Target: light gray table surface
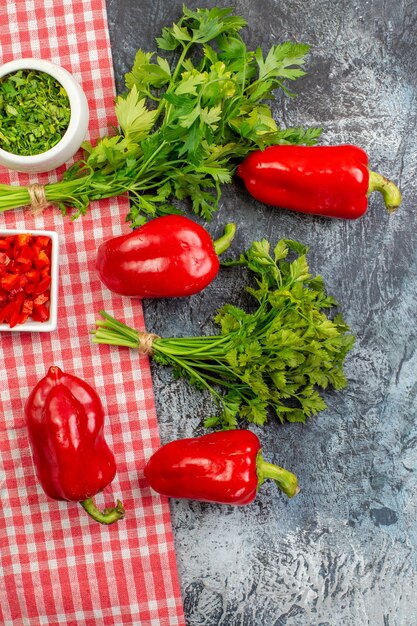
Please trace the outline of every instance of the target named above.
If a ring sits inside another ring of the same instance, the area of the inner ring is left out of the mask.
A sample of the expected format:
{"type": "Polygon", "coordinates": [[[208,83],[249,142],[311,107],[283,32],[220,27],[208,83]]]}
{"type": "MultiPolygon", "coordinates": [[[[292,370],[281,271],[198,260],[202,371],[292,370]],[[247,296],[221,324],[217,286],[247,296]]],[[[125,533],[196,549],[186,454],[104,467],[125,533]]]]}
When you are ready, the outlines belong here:
{"type": "MultiPolygon", "coordinates": [[[[254,504],[239,508],[172,500],[171,507],[178,567],[188,626],[414,626],[417,622],[417,583],[416,560],[417,528],[417,381],[416,321],[417,299],[417,201],[416,184],[417,4],[416,0],[316,0],[258,1],[242,0],[238,2],[189,2],[189,7],[230,6],[249,21],[243,35],[250,49],[270,46],[291,39],[311,44],[307,74],[294,85],[298,98],[280,98],[274,105],[275,119],[284,126],[321,126],[323,144],[354,143],[368,151],[371,168],[392,178],[403,190],[403,207],[393,216],[387,215],[380,195],[373,194],[367,214],[358,221],[329,220],[271,208],[254,201],[237,182],[224,188],[220,209],[208,228],[215,238],[226,221],[237,221],[238,231],[230,252],[237,255],[255,239],[266,237],[273,243],[283,237],[296,239],[310,246],[309,261],[312,272],[323,275],[329,292],[333,294],[358,341],[345,363],[349,384],[345,391],[325,393],[328,409],[304,425],[282,425],[272,422],[255,432],[261,437],[266,458],[296,472],[303,490],[290,502],[271,484],[264,484],[254,504]]],[[[123,75],[130,70],[137,49],[155,50],[154,38],[181,16],[181,0],[107,0],[117,90],[124,90],[123,75]]],[[[244,304],[243,281],[236,280],[236,273],[224,270],[204,292],[185,300],[143,301],[147,329],[165,336],[199,334],[213,331],[212,314],[225,302],[244,304]]],[[[184,382],[174,380],[169,369],[152,365],[156,406],[162,442],[203,433],[202,420],[212,409],[211,401],[184,382]]]]}

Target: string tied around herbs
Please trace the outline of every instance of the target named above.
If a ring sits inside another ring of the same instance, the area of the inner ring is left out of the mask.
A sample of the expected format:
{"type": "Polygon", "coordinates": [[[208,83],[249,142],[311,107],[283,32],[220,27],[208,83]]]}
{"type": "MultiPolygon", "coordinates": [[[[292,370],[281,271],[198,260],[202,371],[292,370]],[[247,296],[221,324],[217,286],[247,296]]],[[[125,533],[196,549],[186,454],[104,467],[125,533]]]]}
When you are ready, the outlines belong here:
{"type": "Polygon", "coordinates": [[[44,210],[51,204],[46,197],[45,186],[41,184],[37,183],[33,183],[26,188],[28,192],[30,200],[30,211],[33,216],[37,216],[43,213],[44,210]]]}
{"type": "Polygon", "coordinates": [[[158,339],[160,339],[159,335],[142,331],[138,333],[138,347],[139,353],[149,356],[153,355],[153,342],[158,339]]]}

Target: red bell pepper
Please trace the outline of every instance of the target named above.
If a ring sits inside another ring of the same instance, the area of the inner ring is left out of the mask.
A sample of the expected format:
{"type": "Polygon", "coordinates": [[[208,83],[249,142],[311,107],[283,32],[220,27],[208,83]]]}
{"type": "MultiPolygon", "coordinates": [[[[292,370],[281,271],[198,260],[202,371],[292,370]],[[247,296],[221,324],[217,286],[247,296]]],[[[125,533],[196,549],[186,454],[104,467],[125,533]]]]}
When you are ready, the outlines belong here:
{"type": "Polygon", "coordinates": [[[144,298],[167,298],[189,296],[201,291],[214,279],[219,269],[218,255],[229,246],[235,232],[234,224],[227,224],[224,236],[214,242],[204,228],[188,218],[178,215],[167,215],[152,220],[128,234],[116,237],[102,243],[98,250],[96,268],[103,283],[111,290],[122,295],[144,298]]]}
{"type": "Polygon", "coordinates": [[[369,194],[374,191],[381,191],[388,211],[393,212],[401,203],[401,193],[394,183],[382,176],[368,169],[368,156],[361,148],[351,145],[325,146],[310,146],[276,145],[250,153],[237,169],[237,174],[242,178],[247,189],[252,196],[263,203],[300,212],[338,218],[353,219],[361,217],[367,211],[369,194]]]}
{"type": "Polygon", "coordinates": [[[37,475],[44,492],[53,499],[80,502],[83,507],[94,520],[104,524],[110,524],[124,517],[124,507],[120,501],[113,507],[100,512],[95,505],[93,497],[111,483],[116,473],[115,459],[103,436],[103,427],[104,417],[102,403],[96,391],[87,383],[78,377],[64,372],[58,367],[52,366],[45,377],[39,381],[30,394],[25,406],[25,413],[32,453],[37,475]]]}
{"type": "Polygon", "coordinates": [[[260,485],[268,478],[272,478],[278,486],[289,498],[300,492],[296,476],[283,468],[264,461],[261,452],[261,445],[257,436],[250,430],[229,430],[210,433],[196,438],[189,438],[173,441],[164,445],[153,454],[145,467],[144,474],[150,486],[159,493],[172,498],[187,499],[236,505],[246,505],[254,500],[260,485]]]}

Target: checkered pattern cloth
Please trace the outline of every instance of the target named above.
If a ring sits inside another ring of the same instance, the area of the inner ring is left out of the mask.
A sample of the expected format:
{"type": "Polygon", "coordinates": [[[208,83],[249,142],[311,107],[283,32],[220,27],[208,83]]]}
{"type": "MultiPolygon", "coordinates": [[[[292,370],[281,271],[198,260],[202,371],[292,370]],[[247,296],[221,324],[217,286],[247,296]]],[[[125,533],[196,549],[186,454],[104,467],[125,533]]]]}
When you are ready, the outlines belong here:
{"type": "MultiPolygon", "coordinates": [[[[0,623],[4,626],[72,625],[83,626],[104,625],[172,626],[184,624],[168,502],[149,490],[143,478],[143,467],[150,455],[160,445],[148,359],[131,350],[92,345],[89,333],[101,308],[139,328],[144,325],[140,301],[115,296],[103,287],[95,271],[95,255],[99,242],[126,231],[124,219],[128,209],[127,197],[93,203],[87,216],[74,221],[52,208],[35,218],[22,208],[0,215],[0,228],[57,230],[60,242],[59,329],[51,333],[3,332],[0,341],[0,487],[2,507],[0,518],[0,623]],[[93,521],[77,503],[54,501],[44,494],[37,481],[29,447],[24,417],[24,404],[30,391],[52,364],[83,379],[97,390],[103,401],[106,417],[105,436],[115,454],[118,470],[116,478],[95,501],[101,509],[121,498],[126,510],[126,518],[108,527],[93,521]]],[[[0,0],[0,63],[24,56],[41,57],[62,65],[71,72],[83,87],[91,108],[89,134],[91,141],[114,125],[114,80],[104,0],[0,0]]],[[[0,166],[0,183],[21,183],[55,181],[61,170],[35,177],[8,171],[0,166]]]]}

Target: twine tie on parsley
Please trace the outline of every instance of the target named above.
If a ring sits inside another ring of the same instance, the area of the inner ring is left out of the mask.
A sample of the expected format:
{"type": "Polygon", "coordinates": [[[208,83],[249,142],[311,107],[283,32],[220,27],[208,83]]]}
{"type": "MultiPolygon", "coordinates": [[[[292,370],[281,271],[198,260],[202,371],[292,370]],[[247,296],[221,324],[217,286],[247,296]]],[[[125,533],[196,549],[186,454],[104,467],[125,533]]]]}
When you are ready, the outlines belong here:
{"type": "Polygon", "coordinates": [[[160,339],[159,335],[152,333],[143,332],[139,332],[138,345],[138,349],[140,353],[148,356],[152,355],[153,351],[153,343],[156,339],[160,339]]]}
{"type": "Polygon", "coordinates": [[[45,186],[37,183],[33,183],[27,187],[30,199],[30,206],[31,212],[34,216],[39,215],[43,212],[43,210],[49,206],[49,202],[46,197],[45,186]]]}

